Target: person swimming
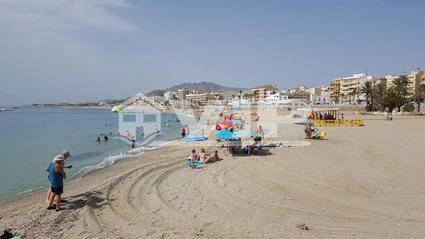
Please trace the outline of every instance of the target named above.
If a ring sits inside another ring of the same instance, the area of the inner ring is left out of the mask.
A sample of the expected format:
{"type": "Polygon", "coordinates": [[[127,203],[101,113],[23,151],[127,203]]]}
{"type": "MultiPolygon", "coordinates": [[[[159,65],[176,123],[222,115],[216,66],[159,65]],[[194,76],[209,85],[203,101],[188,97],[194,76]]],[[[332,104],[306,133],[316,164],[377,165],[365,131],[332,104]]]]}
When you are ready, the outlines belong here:
{"type": "Polygon", "coordinates": [[[104,142],[108,142],[109,139],[105,134],[104,138],[104,142]]]}
{"type": "Polygon", "coordinates": [[[101,138],[98,136],[96,140],[97,143],[101,143],[101,138]]]}

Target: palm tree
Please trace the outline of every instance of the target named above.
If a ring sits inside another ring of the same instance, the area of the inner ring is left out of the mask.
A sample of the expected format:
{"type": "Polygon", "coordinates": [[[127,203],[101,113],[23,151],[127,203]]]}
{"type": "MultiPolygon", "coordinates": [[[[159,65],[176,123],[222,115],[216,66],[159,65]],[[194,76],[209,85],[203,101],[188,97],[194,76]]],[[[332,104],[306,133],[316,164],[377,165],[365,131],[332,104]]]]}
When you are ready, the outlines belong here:
{"type": "Polygon", "coordinates": [[[424,103],[425,97],[425,84],[421,84],[420,86],[416,88],[415,93],[413,97],[413,101],[418,104],[418,114],[420,111],[420,106],[423,101],[424,103]]]}
{"type": "Polygon", "coordinates": [[[394,108],[398,107],[399,101],[399,97],[395,89],[393,88],[391,88],[387,90],[386,89],[384,94],[382,97],[382,103],[381,101],[382,106],[384,109],[388,108],[388,112],[392,112],[394,109],[394,108]]]}
{"type": "Polygon", "coordinates": [[[368,81],[366,83],[359,88],[359,94],[361,94],[365,95],[366,100],[366,104],[368,105],[372,105],[374,104],[373,100],[374,92],[372,82],[368,81]]]}
{"type": "Polygon", "coordinates": [[[369,108],[374,108],[375,106],[376,105],[382,109],[383,108],[385,108],[385,97],[387,94],[387,89],[385,84],[381,82],[382,83],[377,84],[372,87],[371,94],[372,99],[373,97],[374,103],[370,105],[372,106],[369,108]]]}
{"type": "Polygon", "coordinates": [[[339,96],[339,103],[343,103],[345,99],[345,95],[346,96],[344,93],[340,93],[339,96]]]}
{"type": "Polygon", "coordinates": [[[357,90],[357,88],[353,88],[348,94],[349,96],[350,104],[352,101],[353,96],[354,98],[355,99],[356,99],[355,95],[356,96],[358,95],[357,90]]]}
{"type": "Polygon", "coordinates": [[[401,108],[405,103],[409,102],[409,97],[410,93],[408,88],[409,84],[409,81],[407,76],[405,75],[401,75],[401,76],[393,80],[393,85],[394,92],[398,99],[397,108],[398,108],[398,112],[400,112],[401,108]]]}
{"type": "Polygon", "coordinates": [[[251,95],[253,98],[253,102],[254,102],[258,101],[259,95],[258,91],[254,91],[251,95]]]}

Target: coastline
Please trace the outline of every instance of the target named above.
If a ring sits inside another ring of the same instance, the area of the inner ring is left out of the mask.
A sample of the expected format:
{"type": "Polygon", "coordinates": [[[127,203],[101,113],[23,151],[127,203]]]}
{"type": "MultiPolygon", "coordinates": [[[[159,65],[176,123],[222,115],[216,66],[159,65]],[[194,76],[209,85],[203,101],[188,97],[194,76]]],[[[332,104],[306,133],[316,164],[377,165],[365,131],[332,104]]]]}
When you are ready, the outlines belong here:
{"type": "MultiPolygon", "coordinates": [[[[162,150],[162,145],[160,146],[155,146],[151,149],[147,150],[146,149],[142,152],[136,155],[120,160],[115,161],[113,164],[103,167],[96,169],[90,170],[90,171],[79,176],[78,175],[74,178],[65,183],[65,188],[74,187],[74,184],[87,184],[86,179],[88,177],[98,177],[102,175],[104,170],[119,164],[124,164],[129,161],[135,160],[139,160],[148,152],[153,152],[162,150]]],[[[18,203],[24,201],[37,199],[41,197],[41,196],[45,196],[45,193],[49,187],[46,179],[46,185],[39,188],[31,189],[21,194],[15,195],[10,198],[0,202],[0,208],[7,206],[10,204],[18,203]]],[[[179,139],[173,139],[175,140],[170,140],[166,142],[164,146],[173,142],[178,142],[179,139]]],[[[114,170],[113,168],[108,170],[114,170]]],[[[124,151],[121,153],[125,153],[124,151]]]]}
{"type": "MultiPolygon", "coordinates": [[[[79,181],[65,186],[66,209],[58,213],[45,210],[45,192],[0,206],[0,228],[10,228],[27,238],[200,238],[222,237],[229,238],[345,238],[349,237],[364,238],[421,237],[425,235],[425,204],[423,200],[425,186],[417,183],[425,179],[423,172],[425,165],[420,149],[425,138],[422,134],[414,139],[410,136],[425,128],[425,118],[421,117],[384,121],[382,117],[365,116],[366,127],[324,127],[328,134],[326,141],[310,141],[304,146],[273,149],[269,155],[227,158],[196,171],[186,167],[185,160],[192,146],[175,141],[161,148],[149,151],[133,159],[120,161],[113,165],[87,175],[79,181]],[[400,141],[407,143],[402,149],[396,147],[400,141]]],[[[289,124],[280,124],[277,129],[278,134],[276,140],[305,140],[297,133],[303,128],[289,124]]],[[[264,112],[272,118],[272,112],[264,112]]],[[[260,122],[265,125],[269,122],[260,122]]]]}

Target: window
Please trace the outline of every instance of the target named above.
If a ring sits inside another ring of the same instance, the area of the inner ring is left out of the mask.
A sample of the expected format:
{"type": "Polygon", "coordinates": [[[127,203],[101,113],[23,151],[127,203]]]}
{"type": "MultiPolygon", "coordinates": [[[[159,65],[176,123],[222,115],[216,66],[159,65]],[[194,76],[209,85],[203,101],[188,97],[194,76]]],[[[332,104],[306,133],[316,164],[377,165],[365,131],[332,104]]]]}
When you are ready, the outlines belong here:
{"type": "Polygon", "coordinates": [[[156,122],[156,115],[154,114],[145,114],[144,117],[144,122],[156,122]]]}
{"type": "Polygon", "coordinates": [[[123,122],[136,122],[136,115],[134,114],[124,114],[123,117],[123,122]]]}

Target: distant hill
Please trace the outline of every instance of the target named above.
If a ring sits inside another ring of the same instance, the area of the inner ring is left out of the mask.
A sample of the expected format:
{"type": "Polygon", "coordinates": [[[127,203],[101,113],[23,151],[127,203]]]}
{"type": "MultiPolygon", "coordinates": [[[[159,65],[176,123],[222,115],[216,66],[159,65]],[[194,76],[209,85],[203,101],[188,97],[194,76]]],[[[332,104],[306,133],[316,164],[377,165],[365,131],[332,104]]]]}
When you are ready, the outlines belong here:
{"type": "Polygon", "coordinates": [[[163,96],[166,91],[162,90],[154,90],[145,94],[147,95],[145,96],[163,96]]]}
{"type": "Polygon", "coordinates": [[[161,90],[156,90],[146,93],[147,96],[162,96],[165,92],[170,91],[176,91],[184,88],[190,91],[195,90],[201,93],[217,91],[236,91],[245,90],[242,88],[232,87],[228,87],[224,86],[211,82],[196,82],[192,83],[186,82],[184,83],[172,86],[168,88],[161,90]]]}

